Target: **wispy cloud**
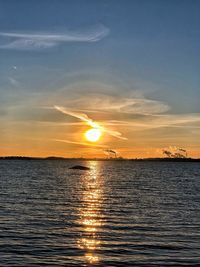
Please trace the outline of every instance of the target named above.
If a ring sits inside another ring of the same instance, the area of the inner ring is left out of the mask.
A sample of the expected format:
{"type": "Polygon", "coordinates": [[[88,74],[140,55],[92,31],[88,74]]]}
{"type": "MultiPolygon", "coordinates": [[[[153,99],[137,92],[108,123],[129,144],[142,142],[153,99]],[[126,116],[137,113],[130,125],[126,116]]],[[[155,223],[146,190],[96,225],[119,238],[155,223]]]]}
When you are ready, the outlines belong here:
{"type": "Polygon", "coordinates": [[[61,33],[45,32],[25,32],[27,33],[21,32],[0,32],[0,49],[5,49],[28,50],[37,50],[54,47],[62,43],[73,42],[96,42],[100,40],[109,34],[110,30],[103,25],[97,25],[91,29],[89,29],[82,31],[66,31],[61,33]]]}
{"type": "Polygon", "coordinates": [[[172,128],[199,128],[200,118],[200,114],[196,113],[198,114],[170,114],[162,115],[164,114],[149,115],[141,116],[133,118],[129,117],[123,119],[125,120],[108,120],[101,122],[106,126],[113,126],[118,127],[131,128],[131,127],[135,130],[155,129],[156,128],[164,128],[168,127],[172,128]]]}
{"type": "Polygon", "coordinates": [[[120,139],[126,140],[128,138],[123,137],[121,133],[117,131],[111,130],[100,125],[98,124],[100,123],[95,122],[85,114],[84,113],[80,113],[75,111],[69,110],[63,107],[55,106],[54,106],[57,110],[67,115],[69,115],[76,118],[80,119],[80,120],[85,122],[92,127],[95,128],[101,129],[103,131],[109,134],[110,135],[120,139]]]}
{"type": "Polygon", "coordinates": [[[131,97],[127,98],[120,96],[114,96],[103,94],[87,94],[84,96],[79,96],[79,95],[68,97],[68,101],[65,100],[66,105],[70,108],[77,107],[80,111],[80,109],[84,110],[95,111],[118,112],[122,113],[143,114],[158,114],[166,112],[170,109],[169,105],[161,101],[153,100],[145,98],[141,98],[131,97]],[[90,101],[87,100],[90,99],[90,101]]]}
{"type": "Polygon", "coordinates": [[[64,143],[77,145],[86,146],[97,148],[105,148],[108,146],[104,145],[91,144],[84,142],[77,142],[69,140],[56,139],[52,139],[52,141],[60,142],[64,143]]]}
{"type": "MultiPolygon", "coordinates": [[[[122,118],[118,120],[112,120],[105,118],[98,120],[98,124],[107,129],[108,128],[113,127],[111,128],[123,129],[127,131],[132,131],[136,132],[137,131],[162,128],[166,128],[193,129],[200,129],[200,114],[178,114],[180,115],[175,114],[161,115],[163,114],[156,115],[152,115],[138,116],[130,117],[129,114],[122,114],[110,113],[105,115],[110,117],[118,115],[122,118]]],[[[33,122],[37,125],[45,126],[50,127],[67,126],[71,126],[76,127],[85,125],[86,121],[73,121],[68,122],[66,121],[52,121],[38,120],[37,119],[33,122]]],[[[81,114],[87,115],[85,113],[81,113],[81,111],[77,112],[69,110],[70,114],[76,115],[81,114]]],[[[29,122],[23,122],[24,123],[31,123],[29,122]]],[[[17,113],[15,109],[15,114],[17,113]]],[[[77,116],[72,116],[77,118],[77,116]]]]}
{"type": "Polygon", "coordinates": [[[18,80],[12,77],[8,77],[8,79],[11,85],[13,85],[15,87],[19,87],[20,84],[18,80]]]}

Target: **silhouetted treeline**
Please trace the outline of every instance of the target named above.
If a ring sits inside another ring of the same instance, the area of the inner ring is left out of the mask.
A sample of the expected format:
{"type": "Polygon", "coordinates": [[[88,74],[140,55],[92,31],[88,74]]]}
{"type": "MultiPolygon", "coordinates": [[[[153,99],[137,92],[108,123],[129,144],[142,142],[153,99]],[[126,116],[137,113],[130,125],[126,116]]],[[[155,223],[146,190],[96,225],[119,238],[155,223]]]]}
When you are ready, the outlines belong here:
{"type": "Polygon", "coordinates": [[[80,160],[88,160],[107,161],[147,161],[166,162],[200,162],[200,158],[137,158],[131,159],[121,158],[71,158],[57,157],[53,156],[42,158],[44,157],[36,157],[18,156],[7,156],[3,157],[0,157],[0,160],[80,160]]]}

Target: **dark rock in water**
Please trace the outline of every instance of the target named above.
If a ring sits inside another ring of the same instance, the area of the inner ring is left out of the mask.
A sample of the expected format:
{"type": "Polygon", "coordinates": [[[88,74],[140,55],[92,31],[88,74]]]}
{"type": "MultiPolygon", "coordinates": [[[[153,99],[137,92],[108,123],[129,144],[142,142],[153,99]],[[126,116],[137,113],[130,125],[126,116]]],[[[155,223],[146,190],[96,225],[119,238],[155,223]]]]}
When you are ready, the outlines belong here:
{"type": "Polygon", "coordinates": [[[75,166],[69,168],[69,169],[82,170],[90,170],[90,168],[88,167],[83,166],[79,165],[75,165],[75,166]]]}

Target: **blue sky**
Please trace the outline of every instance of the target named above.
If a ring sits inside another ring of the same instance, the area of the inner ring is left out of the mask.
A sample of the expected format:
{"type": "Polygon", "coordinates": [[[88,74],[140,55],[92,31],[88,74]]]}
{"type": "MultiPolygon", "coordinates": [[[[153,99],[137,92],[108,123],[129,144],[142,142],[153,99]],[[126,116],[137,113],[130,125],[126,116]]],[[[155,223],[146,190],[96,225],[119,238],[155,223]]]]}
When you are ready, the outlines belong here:
{"type": "MultiPolygon", "coordinates": [[[[129,113],[128,119],[139,114],[140,109],[140,115],[146,115],[147,111],[149,115],[162,113],[168,116],[199,116],[200,110],[199,100],[200,96],[200,77],[199,73],[200,65],[199,47],[200,43],[199,19],[200,1],[171,1],[136,1],[132,0],[120,1],[87,1],[38,1],[0,1],[0,100],[1,106],[0,111],[2,124],[9,128],[5,132],[11,131],[7,124],[9,120],[21,121],[40,120],[47,119],[49,112],[46,116],[43,109],[34,111],[40,107],[52,107],[54,104],[72,108],[69,102],[73,102],[76,109],[85,109],[84,100],[74,103],[75,98],[81,99],[83,95],[91,99],[101,94],[100,100],[117,104],[123,114],[119,99],[135,106],[129,113]],[[132,102],[126,101],[132,98],[132,102]]],[[[54,114],[50,114],[53,121],[61,119],[54,114]]],[[[111,117],[115,118],[117,114],[113,113],[111,117]]],[[[118,119],[124,116],[119,114],[118,119]]],[[[98,114],[93,116],[99,118],[98,114]]]]}

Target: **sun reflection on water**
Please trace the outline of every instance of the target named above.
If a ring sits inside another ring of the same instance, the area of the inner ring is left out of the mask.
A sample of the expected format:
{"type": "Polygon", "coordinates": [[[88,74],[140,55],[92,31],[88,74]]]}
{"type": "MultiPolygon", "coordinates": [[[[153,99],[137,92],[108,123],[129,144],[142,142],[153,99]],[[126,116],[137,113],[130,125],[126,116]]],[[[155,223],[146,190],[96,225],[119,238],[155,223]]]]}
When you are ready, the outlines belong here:
{"type": "Polygon", "coordinates": [[[100,259],[96,251],[100,249],[101,243],[99,239],[99,228],[103,225],[102,216],[102,181],[99,176],[99,162],[95,161],[91,161],[89,164],[91,171],[87,172],[83,177],[83,186],[82,203],[82,207],[79,212],[80,212],[80,218],[79,223],[82,228],[82,234],[78,242],[78,247],[85,251],[85,258],[86,262],[92,264],[96,263],[100,261],[100,259]]]}

